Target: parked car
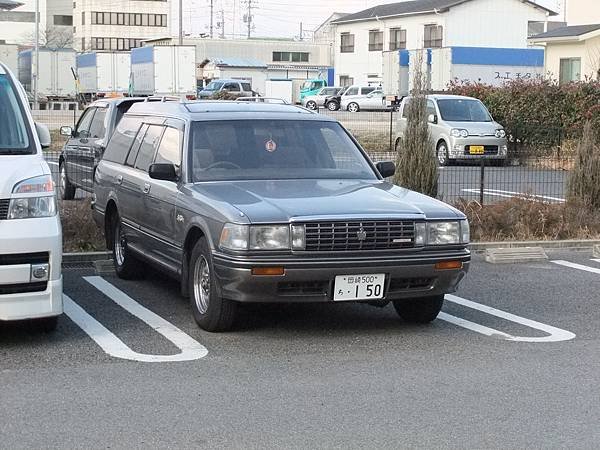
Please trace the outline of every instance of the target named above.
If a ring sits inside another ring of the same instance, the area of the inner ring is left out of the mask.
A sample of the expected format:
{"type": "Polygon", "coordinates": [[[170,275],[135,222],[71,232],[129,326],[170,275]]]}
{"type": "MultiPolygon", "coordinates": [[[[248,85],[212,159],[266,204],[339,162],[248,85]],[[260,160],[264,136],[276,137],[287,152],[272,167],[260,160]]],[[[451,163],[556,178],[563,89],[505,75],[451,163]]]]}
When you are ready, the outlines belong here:
{"type": "Polygon", "coordinates": [[[47,332],[56,328],[58,316],[63,313],[61,264],[62,254],[62,236],[61,225],[57,212],[57,202],[51,172],[42,154],[42,147],[50,147],[50,133],[44,125],[34,123],[25,92],[14,76],[4,64],[0,63],[0,321],[35,319],[47,332]]]}
{"type": "Polygon", "coordinates": [[[198,91],[198,99],[209,99],[218,93],[224,91],[240,97],[251,97],[257,94],[252,89],[251,83],[249,81],[230,79],[218,79],[213,81],[212,81],[204,88],[198,91]]]}
{"type": "Polygon", "coordinates": [[[362,110],[379,111],[388,110],[392,108],[386,102],[383,91],[379,89],[366,94],[358,95],[346,95],[342,96],[341,105],[341,109],[351,112],[358,112],[362,110]]]}
{"type": "MultiPolygon", "coordinates": [[[[453,161],[466,160],[477,160],[483,158],[502,163],[507,159],[508,145],[506,133],[502,125],[494,121],[491,115],[485,106],[480,100],[469,97],[450,95],[428,95],[427,100],[427,111],[430,133],[434,147],[434,152],[441,166],[446,166],[453,161]]],[[[396,147],[399,151],[400,139],[406,129],[410,97],[406,97],[401,103],[398,124],[398,136],[396,140],[396,147]]]]}
{"type": "Polygon", "coordinates": [[[344,98],[348,96],[362,95],[366,95],[381,88],[373,86],[360,86],[355,85],[347,87],[338,94],[327,98],[325,101],[325,106],[328,110],[333,111],[339,110],[341,105],[344,98]]]}
{"type": "Polygon", "coordinates": [[[78,188],[91,193],[93,189],[93,177],[94,171],[115,128],[125,112],[130,108],[132,104],[146,100],[146,98],[117,98],[97,101],[86,108],[74,129],[68,125],[60,128],[60,134],[69,138],[64,145],[59,160],[59,187],[61,200],[72,200],[78,188]]]}
{"type": "Polygon", "coordinates": [[[302,101],[302,105],[307,108],[312,110],[316,110],[320,107],[324,107],[326,99],[330,97],[338,94],[342,88],[338,87],[324,87],[315,95],[305,96],[302,101]]]}
{"type": "Polygon", "coordinates": [[[105,233],[108,248],[112,249],[116,274],[123,278],[135,277],[143,267],[139,262],[149,263],[181,280],[182,293],[190,296],[193,315],[198,324],[207,331],[227,330],[231,325],[239,302],[329,302],[358,301],[384,305],[392,301],[400,316],[410,322],[425,323],[435,319],[443,304],[444,294],[455,291],[469,268],[469,225],[463,213],[439,201],[385,182],[396,171],[392,161],[375,164],[337,121],[296,106],[246,102],[163,102],[134,104],[118,126],[96,171],[94,218],[105,233]]]}

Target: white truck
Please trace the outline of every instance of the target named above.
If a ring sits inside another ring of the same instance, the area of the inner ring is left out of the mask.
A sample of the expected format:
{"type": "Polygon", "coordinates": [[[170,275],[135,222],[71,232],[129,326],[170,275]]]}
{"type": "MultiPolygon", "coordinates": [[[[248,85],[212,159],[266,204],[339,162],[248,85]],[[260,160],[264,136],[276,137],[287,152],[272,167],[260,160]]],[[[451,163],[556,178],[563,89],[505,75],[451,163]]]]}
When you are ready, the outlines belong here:
{"type": "Polygon", "coordinates": [[[196,46],[149,46],[131,49],[131,94],[135,96],[165,95],[183,97],[195,97],[197,93],[196,60],[196,46]]]}
{"type": "Polygon", "coordinates": [[[130,70],[130,56],[129,52],[92,52],[90,53],[84,53],[77,56],[77,72],[79,83],[80,93],[86,95],[90,95],[95,98],[100,97],[122,95],[129,92],[130,70]]]}
{"type": "MultiPolygon", "coordinates": [[[[76,83],[72,72],[76,69],[76,52],[71,49],[55,49],[39,48],[39,64],[38,95],[47,99],[74,99],[77,94],[76,83]]],[[[18,77],[28,93],[33,93],[33,74],[35,70],[36,57],[33,50],[27,50],[19,53],[18,62],[18,77]]]]}

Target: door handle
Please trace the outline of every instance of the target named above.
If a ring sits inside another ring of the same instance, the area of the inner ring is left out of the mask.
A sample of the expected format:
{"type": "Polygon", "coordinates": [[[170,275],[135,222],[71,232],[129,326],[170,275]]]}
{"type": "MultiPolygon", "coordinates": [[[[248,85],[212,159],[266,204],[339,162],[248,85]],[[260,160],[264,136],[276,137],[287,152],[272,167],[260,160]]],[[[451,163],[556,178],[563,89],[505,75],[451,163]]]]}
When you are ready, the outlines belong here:
{"type": "Polygon", "coordinates": [[[123,177],[122,175],[118,175],[116,178],[117,184],[121,185],[123,181],[123,177]]]}
{"type": "Polygon", "coordinates": [[[148,194],[150,191],[151,186],[150,185],[149,183],[145,183],[142,190],[144,194],[148,194]]]}

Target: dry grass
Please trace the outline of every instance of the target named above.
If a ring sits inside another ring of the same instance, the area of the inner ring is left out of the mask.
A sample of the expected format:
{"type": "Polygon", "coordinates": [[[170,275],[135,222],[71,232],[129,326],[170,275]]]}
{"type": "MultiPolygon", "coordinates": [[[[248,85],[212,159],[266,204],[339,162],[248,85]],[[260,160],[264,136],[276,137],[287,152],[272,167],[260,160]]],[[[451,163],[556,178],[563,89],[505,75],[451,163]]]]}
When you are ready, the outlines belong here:
{"type": "Polygon", "coordinates": [[[352,134],[355,138],[360,144],[367,152],[372,153],[388,152],[390,149],[390,142],[389,131],[385,133],[377,131],[353,131],[352,134]]]}
{"type": "Polygon", "coordinates": [[[92,218],[91,211],[91,200],[85,199],[86,200],[62,201],[60,207],[60,211],[63,230],[63,250],[66,252],[101,251],[106,249],[104,238],[102,232],[96,225],[92,218]]]}
{"type": "Polygon", "coordinates": [[[595,211],[580,205],[571,203],[557,204],[551,204],[525,199],[511,199],[500,203],[483,206],[474,201],[459,201],[455,206],[465,213],[470,220],[472,241],[498,241],[592,239],[600,239],[600,211],[595,211]]]}

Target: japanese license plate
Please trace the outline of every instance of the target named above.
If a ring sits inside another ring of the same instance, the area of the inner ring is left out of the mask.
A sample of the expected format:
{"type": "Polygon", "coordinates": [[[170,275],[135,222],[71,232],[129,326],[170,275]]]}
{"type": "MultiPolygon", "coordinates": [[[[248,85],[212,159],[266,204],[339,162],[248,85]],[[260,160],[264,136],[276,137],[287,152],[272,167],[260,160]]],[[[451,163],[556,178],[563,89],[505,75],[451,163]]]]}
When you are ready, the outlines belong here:
{"type": "Polygon", "coordinates": [[[367,275],[346,275],[336,276],[334,287],[334,301],[369,300],[382,299],[384,295],[385,278],[385,274],[369,274],[367,275]]]}
{"type": "Polygon", "coordinates": [[[469,147],[469,153],[472,155],[481,155],[485,154],[485,147],[483,146],[473,146],[473,145],[469,147]]]}

